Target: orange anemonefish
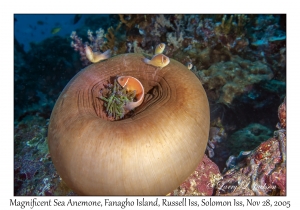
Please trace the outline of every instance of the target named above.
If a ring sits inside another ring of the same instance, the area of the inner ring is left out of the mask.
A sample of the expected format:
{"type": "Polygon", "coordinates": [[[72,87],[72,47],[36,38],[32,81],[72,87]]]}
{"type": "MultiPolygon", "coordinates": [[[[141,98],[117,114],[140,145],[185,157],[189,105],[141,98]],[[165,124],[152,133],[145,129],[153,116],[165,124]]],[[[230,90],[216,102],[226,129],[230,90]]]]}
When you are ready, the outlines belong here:
{"type": "Polygon", "coordinates": [[[131,76],[121,76],[117,78],[118,83],[124,88],[128,91],[136,91],[136,97],[137,101],[133,102],[129,102],[125,105],[125,109],[130,110],[132,110],[137,107],[143,102],[144,96],[144,88],[140,81],[137,79],[131,76]]]}
{"type": "Polygon", "coordinates": [[[153,66],[162,68],[168,65],[170,61],[170,59],[166,56],[162,54],[156,54],[158,55],[154,55],[151,60],[150,60],[146,58],[145,57],[143,61],[147,64],[149,64],[153,66]]]}
{"type": "Polygon", "coordinates": [[[96,63],[102,60],[108,59],[111,55],[111,51],[110,49],[106,51],[103,53],[97,52],[93,52],[90,46],[85,46],[85,52],[86,56],[90,62],[95,63],[96,63]]]}
{"type": "Polygon", "coordinates": [[[193,65],[190,61],[188,64],[187,62],[187,67],[190,71],[192,69],[193,65]]]}
{"type": "Polygon", "coordinates": [[[157,46],[155,49],[155,55],[158,54],[164,53],[163,52],[164,50],[166,45],[163,43],[161,43],[158,45],[157,46]]]}

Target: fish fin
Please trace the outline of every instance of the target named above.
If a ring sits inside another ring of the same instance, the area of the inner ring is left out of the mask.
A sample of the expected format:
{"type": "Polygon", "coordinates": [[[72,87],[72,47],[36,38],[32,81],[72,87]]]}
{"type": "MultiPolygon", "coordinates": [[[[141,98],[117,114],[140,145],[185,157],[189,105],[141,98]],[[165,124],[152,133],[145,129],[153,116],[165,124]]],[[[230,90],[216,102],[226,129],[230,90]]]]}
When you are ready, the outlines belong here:
{"type": "Polygon", "coordinates": [[[109,59],[107,58],[111,57],[111,51],[109,48],[108,50],[102,53],[104,59],[109,59]]]}
{"type": "Polygon", "coordinates": [[[143,60],[146,64],[150,64],[150,60],[146,58],[143,59],[143,60]]]}
{"type": "Polygon", "coordinates": [[[99,62],[99,61],[108,59],[111,55],[111,51],[110,49],[108,50],[103,53],[97,52],[93,52],[93,54],[94,58],[92,62],[94,63],[99,62]]]}
{"type": "Polygon", "coordinates": [[[136,102],[128,102],[125,106],[124,108],[129,111],[133,110],[136,106],[136,102]]]}
{"type": "Polygon", "coordinates": [[[128,102],[125,106],[124,108],[129,111],[134,109],[142,104],[144,97],[142,97],[139,101],[135,102],[128,102]]]}
{"type": "Polygon", "coordinates": [[[85,46],[85,54],[89,61],[93,63],[95,63],[94,53],[91,48],[90,46],[85,46]]]}

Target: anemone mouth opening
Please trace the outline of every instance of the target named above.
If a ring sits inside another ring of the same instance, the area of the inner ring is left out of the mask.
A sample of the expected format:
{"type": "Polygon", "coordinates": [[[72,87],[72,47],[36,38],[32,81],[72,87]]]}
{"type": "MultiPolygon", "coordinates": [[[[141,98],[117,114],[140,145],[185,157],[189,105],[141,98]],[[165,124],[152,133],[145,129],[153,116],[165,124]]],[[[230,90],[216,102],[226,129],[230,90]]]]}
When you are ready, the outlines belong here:
{"type": "Polygon", "coordinates": [[[124,117],[120,119],[116,119],[112,117],[110,117],[106,111],[105,102],[98,97],[102,95],[101,90],[105,89],[108,84],[113,84],[115,79],[122,75],[114,75],[103,79],[95,84],[91,90],[92,106],[95,114],[100,118],[109,121],[122,121],[131,118],[139,117],[144,116],[150,113],[143,113],[148,109],[152,109],[154,111],[167,102],[170,95],[170,87],[166,80],[162,77],[158,75],[152,75],[152,80],[147,76],[146,78],[140,75],[138,75],[134,72],[125,75],[130,76],[137,78],[142,84],[144,88],[144,98],[142,104],[132,110],[125,112],[124,117]]]}

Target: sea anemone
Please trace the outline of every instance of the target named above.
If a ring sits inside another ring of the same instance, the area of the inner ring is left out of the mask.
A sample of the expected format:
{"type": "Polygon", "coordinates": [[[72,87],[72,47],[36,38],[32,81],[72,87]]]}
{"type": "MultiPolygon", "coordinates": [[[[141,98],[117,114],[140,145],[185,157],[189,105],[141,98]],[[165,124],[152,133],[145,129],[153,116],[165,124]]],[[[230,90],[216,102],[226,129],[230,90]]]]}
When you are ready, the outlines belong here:
{"type": "Polygon", "coordinates": [[[172,59],[169,65],[159,70],[154,67],[143,62],[143,56],[139,54],[123,54],[99,63],[93,64],[80,71],[67,85],[62,92],[57,101],[51,115],[48,132],[48,141],[51,157],[58,173],[67,185],[78,194],[83,195],[165,195],[179,186],[196,168],[201,161],[207,145],[210,118],[209,117],[209,107],[206,94],[198,78],[182,64],[172,59]],[[142,104],[136,108],[129,117],[114,121],[109,120],[103,105],[104,101],[99,99],[99,92],[112,78],[125,75],[137,78],[143,85],[145,94],[142,104]]]}

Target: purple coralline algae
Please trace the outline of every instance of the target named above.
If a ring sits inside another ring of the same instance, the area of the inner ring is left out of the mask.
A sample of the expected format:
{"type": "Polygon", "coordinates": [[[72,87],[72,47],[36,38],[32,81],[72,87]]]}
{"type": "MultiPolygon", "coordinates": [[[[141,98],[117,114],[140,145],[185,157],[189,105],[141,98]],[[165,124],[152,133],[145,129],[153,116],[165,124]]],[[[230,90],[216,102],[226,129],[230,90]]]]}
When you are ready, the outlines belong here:
{"type": "Polygon", "coordinates": [[[202,160],[202,161],[197,167],[195,171],[176,189],[169,194],[168,195],[184,196],[193,195],[204,195],[208,196],[213,194],[214,188],[215,186],[222,177],[220,173],[217,165],[213,162],[205,155],[204,156],[202,160]]]}
{"type": "Polygon", "coordinates": [[[69,194],[70,195],[74,194],[64,183],[60,178],[55,169],[49,153],[46,135],[47,131],[47,122],[44,118],[37,116],[26,116],[15,128],[15,133],[14,137],[15,143],[14,170],[14,195],[65,195],[69,194]]]}

